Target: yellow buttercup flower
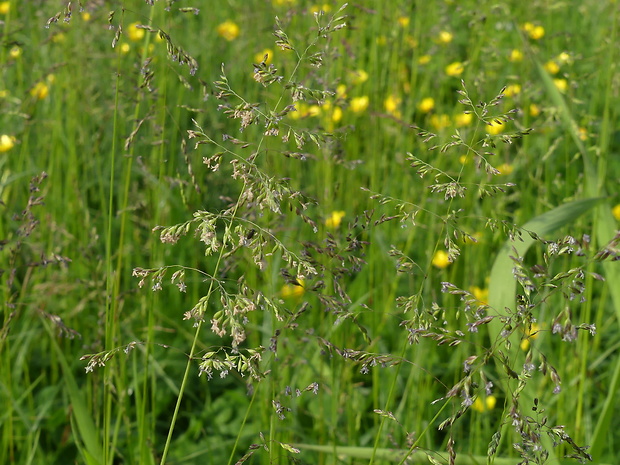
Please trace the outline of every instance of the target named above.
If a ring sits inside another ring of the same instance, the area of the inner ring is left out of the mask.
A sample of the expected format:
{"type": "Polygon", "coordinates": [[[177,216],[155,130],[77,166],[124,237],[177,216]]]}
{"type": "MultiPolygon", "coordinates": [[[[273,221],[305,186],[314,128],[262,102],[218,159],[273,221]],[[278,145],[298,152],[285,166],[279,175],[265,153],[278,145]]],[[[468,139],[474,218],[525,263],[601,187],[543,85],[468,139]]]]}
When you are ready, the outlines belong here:
{"type": "Polygon", "coordinates": [[[285,284],[282,288],[279,295],[283,298],[293,298],[302,296],[305,292],[304,283],[304,279],[297,279],[297,283],[300,285],[292,284],[285,284]]]}
{"type": "Polygon", "coordinates": [[[558,90],[563,93],[568,89],[568,84],[566,80],[564,79],[554,79],[553,82],[558,90]]]}
{"type": "Polygon", "coordinates": [[[9,13],[10,9],[10,2],[8,1],[3,1],[5,2],[0,2],[0,14],[5,15],[9,13]]]}
{"type": "Polygon", "coordinates": [[[483,289],[477,286],[471,286],[470,291],[476,299],[480,302],[484,304],[488,303],[489,290],[487,289],[483,289]]]}
{"type": "Polygon", "coordinates": [[[30,94],[40,100],[44,99],[48,96],[49,92],[49,88],[45,82],[39,81],[41,82],[36,83],[30,91],[30,94]]]}
{"type": "Polygon", "coordinates": [[[547,62],[544,66],[545,70],[549,72],[551,74],[556,74],[559,72],[560,68],[558,64],[554,61],[552,60],[547,62]]]}
{"type": "Polygon", "coordinates": [[[471,113],[461,113],[454,116],[454,121],[456,126],[459,127],[463,127],[467,126],[471,124],[473,120],[473,114],[471,113]]]}
{"type": "Polygon", "coordinates": [[[520,344],[520,348],[524,351],[528,350],[530,346],[530,340],[537,338],[540,328],[538,324],[536,323],[532,323],[531,328],[528,329],[530,330],[526,330],[526,334],[524,335],[524,339],[522,340],[520,344]]]}
{"type": "Polygon", "coordinates": [[[493,119],[486,127],[487,134],[496,135],[502,132],[504,128],[504,124],[502,122],[498,122],[494,120],[493,119]]]}
{"type": "Polygon", "coordinates": [[[433,98],[431,97],[426,97],[419,102],[417,107],[421,112],[426,113],[427,113],[433,110],[435,106],[435,102],[433,98]]]}
{"type": "Polygon", "coordinates": [[[19,46],[13,46],[9,51],[9,56],[14,59],[15,59],[21,56],[22,50],[19,46]]]}
{"type": "Polygon", "coordinates": [[[233,41],[238,37],[240,33],[240,29],[238,25],[231,20],[227,20],[219,25],[216,30],[219,36],[223,37],[226,41],[233,41]]]}
{"type": "MultiPolygon", "coordinates": [[[[313,14],[320,13],[318,12],[322,11],[326,13],[330,11],[331,11],[331,5],[330,5],[326,3],[324,4],[319,6],[319,5],[312,6],[309,11],[313,14]]],[[[294,2],[290,2],[288,3],[292,3],[294,2]]]]}
{"type": "Polygon", "coordinates": [[[454,62],[445,67],[445,71],[447,75],[452,77],[459,76],[464,71],[464,67],[463,63],[459,62],[454,62]]]}
{"type": "Polygon", "coordinates": [[[430,62],[432,57],[428,54],[427,54],[420,56],[418,59],[418,64],[420,65],[424,65],[430,62]]]}
{"type": "Polygon", "coordinates": [[[481,413],[485,411],[491,410],[495,408],[497,401],[496,397],[492,395],[485,397],[484,403],[480,397],[477,397],[472,405],[472,409],[473,409],[481,413]]]}
{"type": "Polygon", "coordinates": [[[496,168],[500,171],[500,175],[507,175],[511,174],[514,170],[514,167],[511,165],[507,163],[504,163],[500,165],[496,168]]]}
{"type": "Polygon", "coordinates": [[[440,32],[438,37],[437,38],[437,42],[444,45],[450,43],[453,39],[453,34],[450,32],[445,30],[440,32]]]}
{"type": "Polygon", "coordinates": [[[145,35],[145,30],[137,26],[141,24],[139,22],[135,22],[130,24],[127,28],[127,34],[128,38],[132,41],[139,41],[143,39],[145,35]]]}
{"type": "Polygon", "coordinates": [[[588,139],[588,133],[587,129],[583,127],[579,127],[578,130],[578,132],[580,140],[585,141],[588,139]]]}
{"type": "Polygon", "coordinates": [[[544,27],[543,27],[539,25],[537,26],[529,22],[527,22],[523,24],[522,28],[528,35],[531,39],[538,40],[542,38],[544,36],[545,32],[544,27]]]}
{"type": "Polygon", "coordinates": [[[126,54],[130,52],[131,47],[128,43],[124,42],[120,44],[120,50],[122,54],[126,54]]]}
{"type": "Polygon", "coordinates": [[[328,229],[335,229],[339,227],[341,225],[342,219],[345,215],[345,211],[335,211],[330,214],[332,215],[325,220],[325,224],[328,229]]]}
{"type": "Polygon", "coordinates": [[[3,134],[1,135],[0,136],[0,152],[6,152],[10,150],[14,147],[16,141],[15,137],[4,134],[3,134]]]}
{"type": "Polygon", "coordinates": [[[91,20],[91,14],[89,12],[84,11],[81,15],[82,19],[87,22],[91,20]]]}
{"type": "Polygon", "coordinates": [[[351,80],[351,81],[354,85],[358,85],[363,83],[367,81],[369,76],[367,72],[363,70],[359,69],[358,70],[350,72],[351,80]]]}
{"type": "Polygon", "coordinates": [[[509,61],[514,62],[519,62],[523,60],[523,54],[520,50],[516,49],[513,49],[510,54],[509,59],[509,61]]]}
{"type": "MultiPolygon", "coordinates": [[[[620,221],[620,204],[616,204],[612,209],[612,214],[616,220],[620,221]]],[[[3,135],[2,137],[4,137],[3,135]]]]}
{"type": "Polygon", "coordinates": [[[331,116],[332,122],[339,122],[342,118],[343,113],[341,108],[336,106],[335,108],[334,106],[331,116]]]}
{"type": "Polygon", "coordinates": [[[402,16],[397,19],[397,21],[401,27],[405,27],[409,26],[410,22],[410,18],[408,17],[402,16]]]}
{"type": "Polygon", "coordinates": [[[270,64],[272,62],[273,54],[273,50],[267,48],[262,51],[262,52],[255,54],[254,59],[254,63],[258,63],[262,62],[265,58],[266,55],[267,57],[265,61],[266,64],[270,64]]]}
{"type": "Polygon", "coordinates": [[[449,115],[445,114],[441,114],[439,115],[435,114],[430,117],[430,124],[435,130],[440,131],[450,126],[451,124],[449,115]]]}
{"type": "Polygon", "coordinates": [[[508,97],[513,97],[521,92],[521,86],[518,84],[511,84],[507,86],[503,94],[507,96],[508,97]]]}
{"type": "Polygon", "coordinates": [[[438,250],[435,254],[432,260],[432,265],[440,269],[443,269],[449,266],[452,263],[449,261],[449,257],[447,252],[443,250],[438,250]]]}
{"type": "Polygon", "coordinates": [[[360,96],[362,97],[358,97],[351,99],[350,104],[350,109],[355,113],[359,113],[363,112],[368,108],[369,104],[369,97],[367,96],[360,96]]]}
{"type": "Polygon", "coordinates": [[[532,103],[529,107],[529,112],[531,116],[535,117],[539,115],[541,111],[538,105],[532,103]]]}
{"type": "Polygon", "coordinates": [[[399,110],[399,107],[401,103],[402,99],[393,95],[389,95],[384,102],[384,107],[387,112],[395,117],[399,118],[401,114],[399,110]]]}

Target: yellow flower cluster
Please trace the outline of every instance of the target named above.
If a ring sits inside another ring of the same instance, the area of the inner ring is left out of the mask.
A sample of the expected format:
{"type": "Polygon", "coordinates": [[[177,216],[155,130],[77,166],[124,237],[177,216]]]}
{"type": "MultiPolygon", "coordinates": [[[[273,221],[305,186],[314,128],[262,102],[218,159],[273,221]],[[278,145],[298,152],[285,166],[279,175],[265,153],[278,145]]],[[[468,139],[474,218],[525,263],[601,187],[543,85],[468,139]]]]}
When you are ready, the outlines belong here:
{"type": "Polygon", "coordinates": [[[472,409],[481,413],[490,410],[494,409],[497,403],[496,397],[492,395],[485,397],[484,403],[480,397],[477,397],[472,405],[472,409]]]}
{"type": "Polygon", "coordinates": [[[545,35],[545,31],[544,27],[539,25],[535,25],[529,22],[527,22],[522,25],[522,30],[527,33],[530,38],[534,40],[539,40],[545,35]]]}

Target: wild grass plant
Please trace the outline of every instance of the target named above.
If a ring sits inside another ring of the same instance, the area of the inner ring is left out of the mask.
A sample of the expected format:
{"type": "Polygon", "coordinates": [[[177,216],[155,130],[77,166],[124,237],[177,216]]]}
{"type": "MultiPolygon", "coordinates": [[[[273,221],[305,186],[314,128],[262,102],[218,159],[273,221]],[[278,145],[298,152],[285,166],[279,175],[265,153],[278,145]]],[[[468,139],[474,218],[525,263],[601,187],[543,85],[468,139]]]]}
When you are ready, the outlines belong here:
{"type": "Polygon", "coordinates": [[[617,420],[614,416],[620,373],[617,338],[619,322],[617,170],[616,6],[615,2],[527,3],[365,1],[347,5],[289,0],[226,2],[211,8],[168,1],[108,2],[91,0],[71,3],[2,2],[0,168],[3,319],[0,331],[0,382],[3,403],[0,463],[531,463],[616,462],[617,420]]]}

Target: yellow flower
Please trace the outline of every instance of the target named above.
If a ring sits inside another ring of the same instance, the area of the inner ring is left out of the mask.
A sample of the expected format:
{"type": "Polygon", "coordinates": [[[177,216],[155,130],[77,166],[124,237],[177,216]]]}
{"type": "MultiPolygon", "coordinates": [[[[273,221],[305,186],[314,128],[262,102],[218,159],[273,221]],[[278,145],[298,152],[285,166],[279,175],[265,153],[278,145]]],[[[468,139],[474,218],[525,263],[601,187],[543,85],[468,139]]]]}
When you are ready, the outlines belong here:
{"type": "Polygon", "coordinates": [[[333,122],[339,122],[342,118],[343,113],[341,108],[336,106],[333,110],[332,113],[331,118],[333,122]]]}
{"type": "Polygon", "coordinates": [[[529,107],[529,112],[531,116],[535,117],[539,115],[541,111],[538,105],[532,103],[529,107]]]}
{"type": "Polygon", "coordinates": [[[504,124],[500,122],[493,120],[486,127],[487,134],[496,135],[502,132],[504,128],[504,124]]]}
{"type": "Polygon", "coordinates": [[[308,116],[313,117],[318,116],[321,114],[321,110],[320,106],[316,105],[311,105],[308,109],[305,115],[302,116],[308,116]]]}
{"type": "Polygon", "coordinates": [[[83,20],[87,22],[90,21],[91,17],[91,15],[90,13],[85,11],[86,12],[82,12],[81,16],[83,20]]]}
{"type": "Polygon", "coordinates": [[[122,42],[120,46],[120,50],[122,54],[126,54],[129,53],[130,49],[131,48],[129,44],[125,42],[122,42]]]}
{"type": "Polygon", "coordinates": [[[135,22],[131,24],[130,24],[127,29],[127,34],[128,38],[132,41],[139,41],[144,38],[145,34],[145,30],[137,26],[141,24],[139,22],[135,22]]]}
{"type": "Polygon", "coordinates": [[[363,70],[359,69],[358,70],[350,72],[351,80],[351,82],[355,85],[361,84],[367,81],[369,76],[367,72],[363,70]]]}
{"type": "Polygon", "coordinates": [[[485,411],[492,410],[496,406],[497,400],[495,396],[491,395],[485,398],[484,403],[480,397],[477,397],[472,405],[472,409],[481,413],[485,411]]]}
{"type": "Polygon", "coordinates": [[[553,82],[558,90],[563,93],[567,90],[568,86],[568,84],[566,80],[564,79],[554,79],[553,82]]]}
{"type": "Polygon", "coordinates": [[[291,5],[295,3],[295,0],[272,0],[272,3],[277,6],[286,5],[291,5]]]}
{"type": "Polygon", "coordinates": [[[217,30],[218,35],[222,37],[228,41],[232,41],[236,39],[240,33],[240,29],[238,25],[230,20],[228,20],[218,25],[217,30]]]}
{"type": "Polygon", "coordinates": [[[282,288],[279,295],[283,298],[290,298],[299,297],[303,295],[305,291],[304,284],[304,279],[296,279],[298,284],[285,284],[282,288]]]}
{"type": "Polygon", "coordinates": [[[447,114],[443,114],[439,115],[435,114],[430,117],[430,124],[435,130],[440,131],[445,128],[450,126],[451,123],[450,118],[447,114]]]}
{"type": "MultiPolygon", "coordinates": [[[[313,14],[318,13],[322,11],[326,13],[330,11],[331,11],[331,6],[326,3],[322,5],[321,6],[317,5],[311,7],[309,11],[313,14]]],[[[288,3],[292,3],[294,2],[290,2],[288,3]]]]}
{"type": "Polygon", "coordinates": [[[397,21],[401,27],[405,27],[409,26],[410,22],[410,18],[408,17],[402,16],[398,18],[397,21]]]}
{"type": "Polygon", "coordinates": [[[505,96],[512,97],[521,92],[521,86],[518,84],[511,84],[506,87],[506,88],[504,92],[505,96]]]}
{"type": "Polygon", "coordinates": [[[544,27],[540,26],[535,26],[532,30],[528,32],[529,35],[531,39],[537,40],[541,39],[544,35],[545,31],[544,27]]]}
{"type": "Polygon", "coordinates": [[[516,49],[513,49],[510,54],[509,59],[509,61],[514,62],[519,62],[523,60],[523,54],[520,50],[516,49]]]}
{"type": "Polygon", "coordinates": [[[423,99],[419,102],[417,107],[420,111],[424,113],[428,113],[433,110],[435,106],[435,102],[433,98],[432,97],[428,97],[423,99]]]}
{"type": "Polygon", "coordinates": [[[559,63],[566,64],[570,64],[572,60],[571,56],[566,52],[563,52],[558,55],[557,60],[559,63]]]}
{"type": "Polygon", "coordinates": [[[545,70],[546,70],[551,74],[556,74],[559,72],[560,68],[558,64],[554,61],[552,60],[547,62],[544,66],[545,70]]]}
{"type": "Polygon", "coordinates": [[[358,97],[351,99],[350,106],[351,111],[355,113],[359,113],[363,112],[368,108],[369,104],[369,97],[367,96],[360,96],[362,97],[358,97]]]}
{"type": "Polygon", "coordinates": [[[582,141],[584,141],[588,139],[588,133],[587,129],[583,127],[579,127],[578,129],[579,137],[582,141]]]}
{"type": "Polygon", "coordinates": [[[339,227],[342,221],[342,219],[345,215],[345,211],[335,211],[331,213],[330,217],[325,220],[325,224],[328,229],[335,229],[339,227]]]}
{"type": "Polygon", "coordinates": [[[66,39],[66,37],[64,33],[60,32],[55,34],[51,37],[52,42],[55,43],[63,43],[66,39]]]}
{"type": "Polygon", "coordinates": [[[4,134],[3,133],[0,137],[0,152],[6,152],[13,148],[16,140],[15,137],[4,134]]]}
{"type": "MultiPolygon", "coordinates": [[[[620,204],[616,204],[612,209],[612,214],[616,220],[620,221],[620,204]]],[[[2,136],[3,138],[6,136],[2,136]]]]}
{"type": "Polygon", "coordinates": [[[504,163],[500,165],[496,168],[500,171],[500,175],[507,175],[511,174],[514,170],[514,168],[511,164],[505,163],[504,163]]]}
{"type": "Polygon", "coordinates": [[[341,84],[337,86],[336,91],[336,97],[339,98],[346,98],[347,94],[347,88],[345,84],[341,84]]]}
{"type": "Polygon", "coordinates": [[[258,63],[262,62],[265,57],[266,55],[267,57],[265,61],[266,64],[270,64],[272,61],[273,56],[273,52],[270,48],[265,48],[262,52],[258,53],[254,56],[254,63],[258,63]]]}
{"type": "Polygon", "coordinates": [[[8,1],[3,1],[5,2],[0,2],[0,14],[1,14],[5,15],[9,13],[10,9],[10,2],[8,1]]]}
{"type": "Polygon", "coordinates": [[[0,98],[4,98],[8,97],[9,93],[5,88],[4,90],[0,90],[0,98]]]}
{"type": "Polygon", "coordinates": [[[452,263],[449,261],[449,257],[447,252],[443,250],[438,250],[435,254],[432,260],[432,265],[440,269],[443,269],[449,266],[452,263]]]}
{"type": "Polygon", "coordinates": [[[545,32],[544,27],[540,26],[537,26],[529,22],[527,22],[523,24],[522,28],[528,35],[531,39],[538,40],[542,38],[544,36],[545,32]]]}
{"type": "Polygon", "coordinates": [[[19,46],[14,46],[10,49],[9,54],[9,56],[14,59],[19,58],[17,57],[21,56],[22,50],[19,46]]]}
{"type": "Polygon", "coordinates": [[[472,158],[468,155],[461,155],[459,158],[459,162],[464,165],[469,163],[471,159],[472,158]]]}
{"type": "Polygon", "coordinates": [[[488,303],[489,290],[487,289],[483,289],[477,286],[471,286],[470,291],[476,299],[480,302],[484,304],[488,303]]]}
{"type": "Polygon", "coordinates": [[[459,76],[464,71],[464,67],[463,63],[459,62],[454,62],[445,67],[445,71],[448,76],[459,76]]]}
{"type": "Polygon", "coordinates": [[[471,124],[473,120],[473,114],[471,113],[460,113],[456,115],[455,114],[454,119],[455,125],[458,127],[463,127],[467,126],[471,124]]]}
{"type": "Polygon", "coordinates": [[[427,54],[420,56],[418,59],[418,64],[420,65],[424,65],[430,62],[431,60],[431,56],[432,55],[427,54]]]}
{"type": "Polygon", "coordinates": [[[530,340],[537,338],[540,328],[537,323],[532,323],[530,328],[525,331],[524,339],[521,342],[520,346],[523,351],[529,350],[530,344],[530,340]]]}
{"type": "Polygon", "coordinates": [[[440,32],[437,38],[437,42],[444,45],[450,43],[453,39],[453,34],[450,32],[445,30],[440,32]]]}
{"type": "Polygon", "coordinates": [[[48,96],[49,92],[49,87],[44,82],[40,81],[41,82],[36,83],[30,91],[30,94],[40,100],[44,99],[48,96]]]}
{"type": "Polygon", "coordinates": [[[398,118],[400,115],[399,107],[401,103],[402,99],[393,95],[389,95],[384,102],[384,107],[387,112],[392,115],[398,118]]]}

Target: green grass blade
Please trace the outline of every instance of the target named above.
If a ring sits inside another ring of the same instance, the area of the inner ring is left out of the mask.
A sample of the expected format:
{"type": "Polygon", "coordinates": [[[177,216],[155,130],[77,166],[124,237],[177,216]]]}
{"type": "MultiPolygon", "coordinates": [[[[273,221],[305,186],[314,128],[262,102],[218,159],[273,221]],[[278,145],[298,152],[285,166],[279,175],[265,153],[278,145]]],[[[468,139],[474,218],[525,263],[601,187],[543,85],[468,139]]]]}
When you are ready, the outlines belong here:
{"type": "Polygon", "coordinates": [[[60,363],[67,392],[71,400],[72,412],[72,416],[77,427],[73,429],[79,436],[85,447],[82,451],[86,462],[90,465],[101,465],[103,462],[103,454],[97,433],[97,429],[86,404],[83,394],[78,387],[77,383],[65,356],[58,344],[52,330],[48,327],[48,331],[51,343],[57,355],[59,363],[60,363]]]}

